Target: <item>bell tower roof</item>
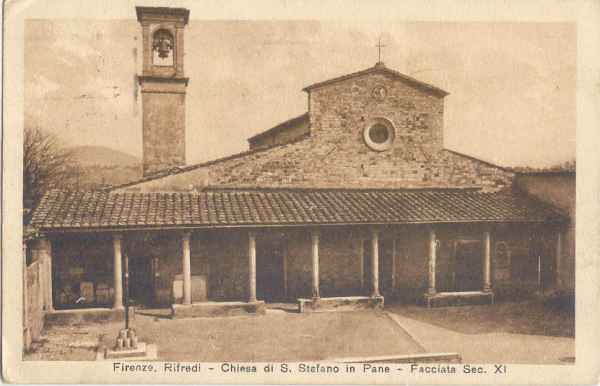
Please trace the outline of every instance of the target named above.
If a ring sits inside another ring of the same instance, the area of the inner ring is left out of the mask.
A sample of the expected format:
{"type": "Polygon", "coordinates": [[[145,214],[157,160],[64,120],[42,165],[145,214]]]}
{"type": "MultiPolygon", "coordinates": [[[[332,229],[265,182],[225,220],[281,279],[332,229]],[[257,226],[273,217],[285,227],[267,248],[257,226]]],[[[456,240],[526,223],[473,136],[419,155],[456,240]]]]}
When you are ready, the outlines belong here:
{"type": "Polygon", "coordinates": [[[189,20],[189,16],[190,10],[183,8],[155,7],[147,7],[137,6],[136,9],[137,20],[140,22],[145,21],[163,21],[166,19],[172,19],[172,21],[179,21],[186,25],[189,20]]]}

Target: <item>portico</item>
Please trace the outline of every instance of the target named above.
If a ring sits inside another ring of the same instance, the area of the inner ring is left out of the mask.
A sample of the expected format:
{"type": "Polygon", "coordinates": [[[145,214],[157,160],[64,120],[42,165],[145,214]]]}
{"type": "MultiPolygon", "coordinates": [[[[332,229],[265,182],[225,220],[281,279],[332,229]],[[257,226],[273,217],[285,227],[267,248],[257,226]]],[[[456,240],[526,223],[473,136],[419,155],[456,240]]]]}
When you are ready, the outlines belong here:
{"type": "Polygon", "coordinates": [[[75,199],[70,192],[45,197],[40,214],[35,218],[47,240],[39,242],[39,255],[50,261],[54,273],[46,275],[53,291],[47,303],[59,309],[107,307],[119,312],[123,307],[123,259],[129,259],[131,299],[139,307],[171,307],[175,316],[200,316],[264,311],[265,301],[297,301],[302,312],[353,307],[382,307],[385,298],[411,302],[425,301],[426,305],[461,304],[464,300],[492,303],[499,290],[534,287],[539,279],[535,267],[541,257],[559,281],[561,262],[563,216],[527,197],[463,191],[428,192],[380,191],[338,191],[274,190],[264,192],[242,191],[212,191],[166,195],[150,193],[87,195],[75,199]],[[120,207],[128,202],[142,203],[121,211],[124,219],[105,219],[90,217],[86,208],[120,207]],[[55,208],[72,208],[62,202],[80,202],[74,213],[64,213],[55,208]],[[543,241],[544,249],[536,250],[529,240],[534,237],[543,241]],[[458,207],[460,200],[467,200],[473,208],[472,213],[458,207]],[[236,206],[229,209],[217,208],[214,202],[236,206]],[[433,208],[424,213],[419,205],[433,208]]]}

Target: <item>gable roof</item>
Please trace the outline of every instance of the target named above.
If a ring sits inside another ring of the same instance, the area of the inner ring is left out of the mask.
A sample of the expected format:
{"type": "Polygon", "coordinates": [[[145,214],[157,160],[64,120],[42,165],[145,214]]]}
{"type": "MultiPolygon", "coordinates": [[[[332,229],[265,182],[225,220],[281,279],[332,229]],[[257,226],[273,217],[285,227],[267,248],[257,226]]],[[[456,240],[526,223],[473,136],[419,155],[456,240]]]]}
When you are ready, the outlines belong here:
{"type": "Polygon", "coordinates": [[[136,193],[82,192],[50,191],[44,197],[32,216],[32,224],[43,231],[156,228],[202,227],[206,228],[262,226],[395,224],[488,222],[511,222],[532,223],[566,221],[566,217],[551,206],[521,193],[508,191],[489,193],[473,190],[458,189],[452,190],[411,190],[389,189],[374,190],[326,189],[210,189],[197,193],[136,193]]]}
{"type": "Polygon", "coordinates": [[[386,67],[383,62],[377,62],[374,66],[364,70],[348,74],[310,85],[304,88],[304,91],[308,92],[318,88],[332,84],[349,79],[375,73],[380,73],[388,75],[396,79],[401,80],[439,96],[444,97],[450,94],[446,91],[437,87],[421,81],[386,67]]]}

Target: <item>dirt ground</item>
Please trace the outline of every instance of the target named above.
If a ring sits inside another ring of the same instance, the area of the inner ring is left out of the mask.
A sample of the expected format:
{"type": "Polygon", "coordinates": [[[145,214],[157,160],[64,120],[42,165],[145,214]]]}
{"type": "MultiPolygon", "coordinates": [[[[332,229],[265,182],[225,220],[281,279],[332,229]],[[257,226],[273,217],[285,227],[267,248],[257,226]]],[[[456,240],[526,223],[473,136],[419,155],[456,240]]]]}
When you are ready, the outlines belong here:
{"type": "MultiPolygon", "coordinates": [[[[322,360],[330,358],[414,354],[425,352],[423,348],[416,342],[385,313],[372,311],[338,312],[306,314],[289,313],[281,310],[274,310],[263,316],[244,316],[219,318],[169,319],[162,315],[137,315],[133,323],[142,341],[158,344],[158,360],[181,361],[283,361],[322,360]]],[[[34,351],[25,357],[31,360],[94,360],[97,346],[109,346],[114,344],[114,338],[123,323],[96,323],[66,327],[52,327],[47,329],[44,342],[36,345],[34,351]]]]}

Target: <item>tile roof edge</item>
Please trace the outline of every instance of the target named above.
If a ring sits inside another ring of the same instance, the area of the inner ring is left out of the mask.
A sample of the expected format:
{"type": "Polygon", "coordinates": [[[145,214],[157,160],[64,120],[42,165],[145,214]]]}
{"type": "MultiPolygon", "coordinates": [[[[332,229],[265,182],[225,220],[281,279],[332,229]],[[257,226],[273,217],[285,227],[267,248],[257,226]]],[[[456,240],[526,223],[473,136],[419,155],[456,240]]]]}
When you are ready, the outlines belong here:
{"type": "MultiPolygon", "coordinates": [[[[228,186],[210,185],[202,188],[202,192],[236,191],[280,192],[287,192],[291,191],[298,192],[483,192],[481,186],[449,187],[427,187],[405,188],[358,188],[316,187],[267,187],[245,186],[228,186]]],[[[496,192],[484,192],[487,193],[498,193],[496,192]]]]}
{"type": "Polygon", "coordinates": [[[337,226],[398,225],[416,225],[439,224],[507,223],[524,224],[553,223],[561,224],[569,220],[568,216],[560,215],[561,219],[547,220],[500,220],[496,219],[458,220],[417,220],[413,221],[367,222],[313,222],[291,223],[262,223],[258,222],[254,223],[236,224],[204,224],[200,225],[186,224],[163,224],[141,225],[130,225],[126,224],[89,227],[75,227],[64,226],[51,228],[42,226],[35,227],[38,232],[49,233],[84,232],[105,232],[141,230],[152,230],[159,229],[163,230],[172,229],[236,229],[259,228],[292,228],[322,226],[324,227],[337,226]]]}

